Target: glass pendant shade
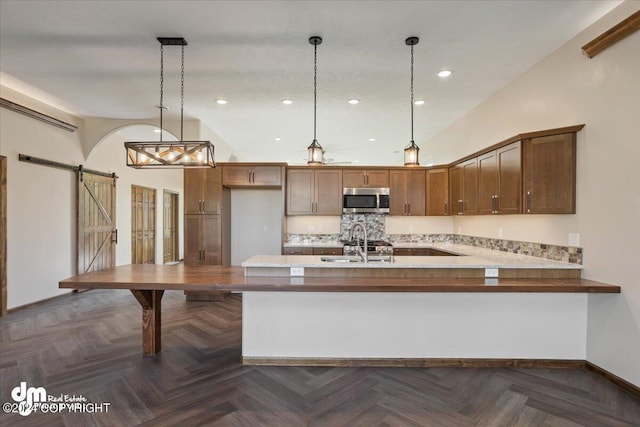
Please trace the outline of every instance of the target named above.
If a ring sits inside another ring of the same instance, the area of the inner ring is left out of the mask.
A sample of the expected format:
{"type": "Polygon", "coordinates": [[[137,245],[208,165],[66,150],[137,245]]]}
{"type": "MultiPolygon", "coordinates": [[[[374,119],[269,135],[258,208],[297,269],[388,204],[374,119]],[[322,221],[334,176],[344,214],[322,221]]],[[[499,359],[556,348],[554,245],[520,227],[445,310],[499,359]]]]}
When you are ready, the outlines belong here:
{"type": "Polygon", "coordinates": [[[419,166],[419,147],[412,140],[409,145],[404,149],[404,166],[419,166]]]}
{"type": "Polygon", "coordinates": [[[312,165],[322,165],[323,161],[323,149],[322,147],[315,138],[308,148],[308,160],[307,164],[312,165]]]}

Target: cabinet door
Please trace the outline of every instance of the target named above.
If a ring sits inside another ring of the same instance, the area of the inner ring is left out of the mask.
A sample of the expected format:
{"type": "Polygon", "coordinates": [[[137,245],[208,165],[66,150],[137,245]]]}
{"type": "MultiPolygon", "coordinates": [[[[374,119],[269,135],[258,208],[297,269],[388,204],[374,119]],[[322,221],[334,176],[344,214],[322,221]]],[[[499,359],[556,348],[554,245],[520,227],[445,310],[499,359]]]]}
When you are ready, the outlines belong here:
{"type": "Polygon", "coordinates": [[[477,158],[474,158],[461,164],[462,170],[462,201],[463,199],[462,208],[462,214],[477,214],[478,210],[478,177],[477,158]]]}
{"type": "Polygon", "coordinates": [[[203,264],[210,265],[222,265],[221,226],[221,215],[207,215],[201,217],[202,226],[201,241],[203,253],[203,264]]]}
{"type": "Polygon", "coordinates": [[[366,179],[365,186],[371,188],[385,188],[389,187],[389,170],[367,170],[366,173],[366,179]]]}
{"type": "Polygon", "coordinates": [[[313,248],[309,247],[286,247],[288,248],[283,248],[283,255],[313,255],[313,248]]]}
{"type": "Polygon", "coordinates": [[[390,174],[390,193],[389,197],[390,207],[390,215],[407,215],[408,209],[407,210],[406,187],[406,176],[405,171],[397,170],[391,170],[389,176],[390,174]]]}
{"type": "Polygon", "coordinates": [[[201,238],[202,232],[201,215],[185,215],[184,220],[184,265],[198,265],[202,263],[202,251],[201,238]]]}
{"type": "Polygon", "coordinates": [[[439,216],[448,215],[449,211],[448,196],[448,183],[449,177],[447,168],[439,168],[439,169],[426,170],[426,215],[433,216],[439,216]]]}
{"type": "Polygon", "coordinates": [[[247,166],[229,166],[225,165],[223,168],[223,185],[228,186],[246,186],[250,185],[250,168],[247,166]]]}
{"type": "Polygon", "coordinates": [[[282,183],[282,168],[278,166],[256,166],[251,168],[251,184],[257,186],[281,187],[282,183]]]}
{"type": "Polygon", "coordinates": [[[498,194],[498,168],[496,151],[492,151],[479,156],[477,160],[478,174],[478,197],[477,201],[479,214],[492,214],[496,213],[496,198],[498,194]]]}
{"type": "Polygon", "coordinates": [[[343,191],[342,182],[343,184],[342,170],[315,170],[315,208],[314,213],[317,215],[342,215],[342,195],[343,191]]]}
{"type": "Polygon", "coordinates": [[[576,168],[575,133],[571,133],[534,138],[524,141],[524,213],[575,213],[575,180],[576,168]]]}
{"type": "Polygon", "coordinates": [[[496,200],[496,208],[499,214],[516,214],[521,213],[522,178],[521,157],[521,144],[519,141],[496,150],[496,155],[498,167],[498,197],[496,200]]]}
{"type": "Polygon", "coordinates": [[[365,187],[365,171],[360,169],[343,169],[343,187],[350,188],[360,188],[365,187]]]}
{"type": "Polygon", "coordinates": [[[316,247],[314,248],[313,249],[313,255],[342,255],[343,253],[343,249],[338,247],[332,248],[320,247],[316,247]]]}
{"type": "Polygon", "coordinates": [[[463,171],[461,166],[457,165],[449,169],[450,203],[450,213],[454,215],[462,214],[462,206],[463,202],[462,197],[462,181],[463,177],[462,173],[463,171]]]}
{"type": "Polygon", "coordinates": [[[415,216],[425,216],[425,200],[426,192],[425,187],[426,183],[425,178],[425,170],[420,171],[406,171],[407,179],[406,177],[407,187],[406,193],[407,195],[407,205],[408,215],[415,216]]]}
{"type": "Polygon", "coordinates": [[[287,202],[286,211],[287,215],[312,215],[315,206],[314,191],[315,182],[314,175],[315,171],[303,169],[297,170],[287,170],[287,202]]]}
{"type": "Polygon", "coordinates": [[[215,214],[220,214],[222,207],[222,173],[221,168],[208,168],[202,169],[204,172],[204,186],[203,209],[202,213],[210,215],[215,214]]]}
{"type": "Polygon", "coordinates": [[[204,176],[204,169],[184,169],[184,214],[199,214],[203,211],[202,202],[204,198],[204,187],[205,183],[204,176]]]}

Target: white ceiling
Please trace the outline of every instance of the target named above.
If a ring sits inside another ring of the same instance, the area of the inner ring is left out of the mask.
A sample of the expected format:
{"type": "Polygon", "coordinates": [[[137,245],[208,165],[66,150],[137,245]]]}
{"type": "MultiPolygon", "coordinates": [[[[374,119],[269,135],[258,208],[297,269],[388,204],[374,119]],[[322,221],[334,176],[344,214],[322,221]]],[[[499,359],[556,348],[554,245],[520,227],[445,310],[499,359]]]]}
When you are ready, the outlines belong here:
{"type": "MultiPolygon", "coordinates": [[[[318,34],[325,40],[318,48],[318,140],[335,161],[357,160],[364,164],[401,164],[401,151],[410,139],[409,47],[403,42],[407,36],[420,36],[420,42],[415,48],[415,98],[427,100],[425,105],[415,107],[415,139],[419,146],[616,6],[618,1],[151,1],[0,1],[0,69],[4,84],[50,102],[67,111],[83,116],[114,118],[146,118],[158,116],[160,46],[155,37],[185,37],[189,43],[185,51],[185,117],[200,119],[249,161],[286,161],[300,164],[313,137],[313,47],[307,37],[318,34]],[[448,67],[454,74],[443,80],[435,74],[448,67]],[[216,105],[217,98],[228,99],[228,105],[216,105]],[[353,97],[362,101],[356,106],[346,103],[353,97]],[[288,106],[280,102],[287,97],[295,102],[288,106]]],[[[166,47],[165,52],[165,105],[170,106],[168,116],[179,113],[179,47],[166,47]]],[[[421,158],[422,164],[452,160],[421,158]]]]}

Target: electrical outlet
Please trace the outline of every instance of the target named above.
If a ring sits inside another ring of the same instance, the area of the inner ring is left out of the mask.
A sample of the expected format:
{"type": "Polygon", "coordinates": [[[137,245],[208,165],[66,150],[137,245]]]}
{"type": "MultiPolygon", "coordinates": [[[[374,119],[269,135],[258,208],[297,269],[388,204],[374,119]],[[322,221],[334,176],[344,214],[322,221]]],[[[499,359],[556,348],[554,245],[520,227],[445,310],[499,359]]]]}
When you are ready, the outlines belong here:
{"type": "Polygon", "coordinates": [[[462,228],[460,225],[458,228],[458,234],[462,234],[462,228]]]}
{"type": "Polygon", "coordinates": [[[290,276],[294,277],[299,276],[304,276],[304,267],[290,267],[290,276]]]}
{"type": "Polygon", "coordinates": [[[413,225],[409,225],[408,229],[409,233],[413,233],[414,231],[414,227],[413,225]]]}
{"type": "Polygon", "coordinates": [[[499,277],[499,270],[495,268],[486,268],[485,271],[485,277],[488,278],[495,278],[499,277]]]}
{"type": "Polygon", "coordinates": [[[308,227],[307,228],[309,232],[314,232],[315,230],[315,225],[308,225],[308,227]]]}
{"type": "Polygon", "coordinates": [[[569,233],[568,236],[568,245],[571,246],[576,247],[580,246],[580,234],[578,233],[569,233]]]}
{"type": "Polygon", "coordinates": [[[263,231],[266,233],[270,232],[269,231],[269,227],[266,223],[263,228],[263,231]]]}
{"type": "Polygon", "coordinates": [[[504,229],[500,228],[498,230],[498,238],[501,238],[499,239],[503,238],[503,230],[504,229]]]}

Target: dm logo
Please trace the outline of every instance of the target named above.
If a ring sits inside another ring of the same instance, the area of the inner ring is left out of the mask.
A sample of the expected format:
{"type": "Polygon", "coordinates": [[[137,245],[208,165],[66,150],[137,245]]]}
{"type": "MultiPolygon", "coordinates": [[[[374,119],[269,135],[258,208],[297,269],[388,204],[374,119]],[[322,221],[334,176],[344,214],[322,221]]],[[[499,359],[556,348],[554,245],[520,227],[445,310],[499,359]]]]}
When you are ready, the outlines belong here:
{"type": "Polygon", "coordinates": [[[48,401],[47,400],[47,394],[45,388],[41,387],[27,387],[26,382],[21,382],[19,386],[15,387],[11,392],[11,396],[15,402],[19,402],[18,411],[21,416],[28,416],[34,409],[34,404],[48,401]]]}

